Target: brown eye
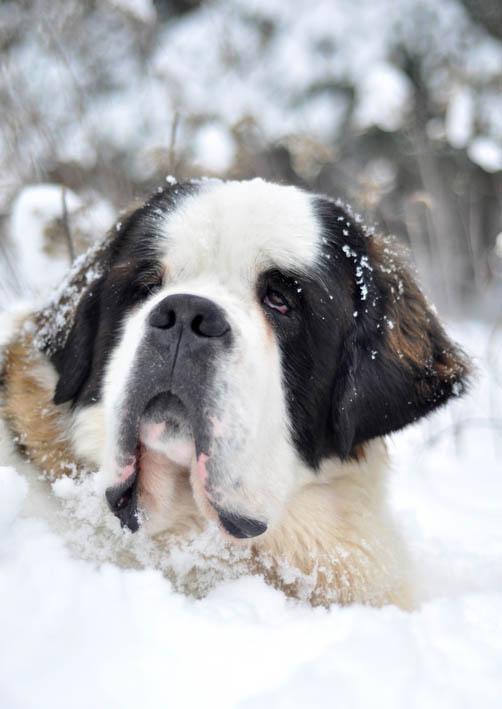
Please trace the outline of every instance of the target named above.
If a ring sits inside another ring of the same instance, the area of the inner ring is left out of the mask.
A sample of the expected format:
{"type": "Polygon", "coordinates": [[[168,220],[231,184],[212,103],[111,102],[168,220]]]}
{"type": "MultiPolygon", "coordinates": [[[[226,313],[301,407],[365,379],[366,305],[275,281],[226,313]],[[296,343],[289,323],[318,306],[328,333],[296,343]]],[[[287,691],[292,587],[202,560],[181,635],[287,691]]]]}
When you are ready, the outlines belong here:
{"type": "Polygon", "coordinates": [[[162,281],[156,281],[145,285],[144,288],[147,294],[148,295],[152,295],[158,292],[162,287],[162,281]]]}
{"type": "Polygon", "coordinates": [[[135,301],[142,301],[158,292],[162,287],[163,283],[160,277],[155,276],[150,279],[148,278],[141,278],[135,287],[135,301]]]}
{"type": "Polygon", "coordinates": [[[269,308],[275,310],[284,315],[289,311],[289,307],[285,299],[276,291],[269,289],[266,294],[264,298],[263,303],[269,308]]]}

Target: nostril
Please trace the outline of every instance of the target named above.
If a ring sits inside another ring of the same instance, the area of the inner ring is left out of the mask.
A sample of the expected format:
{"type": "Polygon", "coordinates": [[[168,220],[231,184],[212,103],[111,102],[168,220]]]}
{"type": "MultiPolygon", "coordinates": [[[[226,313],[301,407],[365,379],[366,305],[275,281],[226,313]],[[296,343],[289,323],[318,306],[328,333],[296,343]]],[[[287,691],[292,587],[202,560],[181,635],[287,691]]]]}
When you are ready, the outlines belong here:
{"type": "Polygon", "coordinates": [[[156,308],[150,315],[149,319],[149,323],[152,327],[166,330],[172,328],[176,323],[176,312],[172,309],[156,308]]]}
{"type": "Polygon", "coordinates": [[[194,317],[191,323],[191,330],[197,335],[201,337],[222,337],[230,329],[230,325],[222,315],[217,311],[213,312],[209,312],[206,314],[199,314],[194,317]]]}
{"type": "Polygon", "coordinates": [[[204,334],[201,329],[201,325],[203,321],[203,316],[201,315],[197,315],[192,321],[191,325],[192,331],[196,333],[197,335],[201,335],[204,336],[204,334]]]}

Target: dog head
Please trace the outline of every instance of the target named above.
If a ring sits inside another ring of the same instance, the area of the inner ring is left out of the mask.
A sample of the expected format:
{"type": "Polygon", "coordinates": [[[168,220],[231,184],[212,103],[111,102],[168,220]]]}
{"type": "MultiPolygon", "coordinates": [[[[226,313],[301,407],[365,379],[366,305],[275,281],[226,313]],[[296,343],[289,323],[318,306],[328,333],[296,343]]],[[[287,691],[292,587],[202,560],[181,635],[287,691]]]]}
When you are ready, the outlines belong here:
{"type": "Polygon", "coordinates": [[[77,410],[105,410],[105,448],[102,459],[109,506],[133,532],[138,526],[138,507],[153,531],[169,528],[176,481],[183,477],[200,512],[236,538],[259,536],[280,519],[289,498],[299,487],[315,479],[316,471],[326,458],[349,458],[367,441],[394,431],[420,418],[464,389],[466,361],[446,336],[419,289],[388,241],[368,235],[351,212],[331,200],[296,189],[255,180],[248,182],[208,182],[169,186],[126,219],[101,255],[101,273],[81,297],[68,338],[51,355],[59,376],[54,403],[72,402],[77,410]]]}

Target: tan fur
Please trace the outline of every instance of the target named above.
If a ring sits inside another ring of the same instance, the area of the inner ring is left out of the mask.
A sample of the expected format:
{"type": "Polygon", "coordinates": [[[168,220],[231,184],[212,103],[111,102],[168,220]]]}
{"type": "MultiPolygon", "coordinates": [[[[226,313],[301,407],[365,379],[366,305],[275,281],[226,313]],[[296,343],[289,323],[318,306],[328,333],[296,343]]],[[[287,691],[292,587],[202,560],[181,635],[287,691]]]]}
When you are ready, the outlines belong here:
{"type": "Polygon", "coordinates": [[[375,238],[368,242],[368,250],[378,271],[386,282],[392,296],[387,303],[387,323],[391,322],[387,329],[387,338],[389,349],[395,358],[400,360],[401,366],[406,365],[420,369],[426,368],[433,372],[442,380],[462,377],[469,369],[467,359],[459,350],[452,352],[445,334],[437,321],[431,319],[428,305],[422,292],[404,267],[405,259],[394,243],[391,249],[387,240],[375,238]],[[433,352],[431,344],[433,328],[437,331],[436,341],[445,343],[433,352]]]}
{"type": "MultiPolygon", "coordinates": [[[[322,467],[317,481],[305,484],[290,500],[281,521],[261,537],[251,540],[221,541],[222,547],[213,554],[206,544],[186,574],[178,578],[167,572],[176,588],[199,597],[216,581],[206,581],[208,567],[222,578],[232,577],[248,573],[261,575],[272,585],[291,597],[308,601],[315,606],[328,606],[333,603],[343,604],[360,603],[380,606],[391,603],[410,611],[417,605],[412,591],[411,571],[400,535],[392,521],[385,500],[385,483],[388,461],[385,443],[380,439],[366,445],[366,463],[331,461],[322,467]]],[[[168,554],[185,545],[187,539],[204,530],[206,522],[195,504],[187,476],[180,474],[171,502],[171,510],[177,510],[168,532],[162,532],[155,537],[168,554]]]]}
{"type": "Polygon", "coordinates": [[[60,407],[56,409],[52,402],[55,380],[51,382],[51,369],[44,361],[43,356],[36,352],[29,335],[23,334],[12,341],[7,347],[4,358],[5,391],[2,413],[14,435],[16,442],[26,453],[29,459],[45,472],[49,477],[54,478],[76,471],[78,467],[67,441],[63,416],[68,412],[60,407]]]}
{"type": "Polygon", "coordinates": [[[290,502],[280,525],[255,546],[268,557],[268,565],[263,568],[265,576],[289,595],[300,597],[308,592],[312,605],[328,605],[333,602],[344,604],[356,602],[378,605],[393,603],[408,610],[414,605],[409,584],[409,571],[399,535],[391,522],[384,500],[384,482],[388,465],[386,448],[383,440],[375,440],[366,446],[370,463],[329,461],[320,472],[319,479],[304,486],[290,502]],[[295,578],[290,569],[297,569],[302,573],[295,578]]]}

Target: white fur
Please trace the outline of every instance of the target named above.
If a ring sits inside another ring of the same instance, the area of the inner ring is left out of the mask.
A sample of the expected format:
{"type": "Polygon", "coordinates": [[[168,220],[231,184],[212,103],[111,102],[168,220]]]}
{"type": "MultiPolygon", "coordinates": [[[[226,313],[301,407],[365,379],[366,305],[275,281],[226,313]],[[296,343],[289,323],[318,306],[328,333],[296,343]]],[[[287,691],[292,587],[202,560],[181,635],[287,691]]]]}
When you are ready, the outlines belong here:
{"type": "Polygon", "coordinates": [[[106,448],[106,434],[104,410],[102,404],[98,404],[78,409],[72,417],[70,432],[70,436],[73,448],[78,458],[89,467],[97,469],[103,464],[104,452],[106,448]]]}
{"type": "Polygon", "coordinates": [[[226,285],[231,279],[233,288],[244,293],[244,298],[249,299],[248,288],[253,288],[257,272],[271,266],[286,270],[310,266],[316,262],[321,246],[319,235],[319,222],[313,210],[311,196],[295,187],[271,184],[259,179],[246,182],[207,182],[199,193],[184,198],[176,210],[162,218],[164,222],[163,229],[167,242],[165,265],[171,279],[175,281],[185,281],[206,272],[226,285]]]}
{"type": "MultiPolygon", "coordinates": [[[[203,296],[212,300],[224,309],[232,329],[235,345],[231,353],[224,356],[215,389],[220,413],[217,425],[223,429],[228,451],[226,456],[227,466],[220,470],[218,484],[227,491],[226,499],[229,511],[243,516],[263,518],[272,523],[279,516],[286,499],[296,487],[295,479],[298,475],[298,461],[290,439],[281,378],[281,368],[278,348],[270,343],[263,315],[257,306],[253,307],[250,292],[247,301],[207,275],[201,276],[197,279],[170,283],[150,300],[126,322],[121,340],[114,352],[106,372],[104,387],[104,402],[107,445],[102,473],[107,485],[116,481],[118,423],[124,407],[129,379],[144,332],[145,319],[158,302],[168,295],[180,292],[203,296]],[[237,437],[245,439],[246,444],[236,449],[232,442],[237,437]],[[231,493],[236,483],[240,484],[238,496],[231,493]]],[[[206,514],[214,514],[205,501],[194,463],[189,461],[192,472],[192,482],[196,499],[206,514]]],[[[165,525],[170,524],[170,516],[165,514],[165,525]]],[[[155,525],[157,531],[162,527],[159,519],[155,525]]]]}

